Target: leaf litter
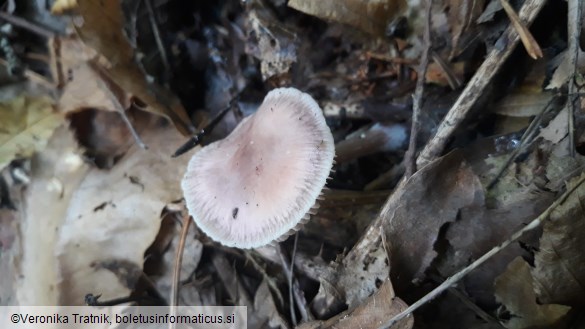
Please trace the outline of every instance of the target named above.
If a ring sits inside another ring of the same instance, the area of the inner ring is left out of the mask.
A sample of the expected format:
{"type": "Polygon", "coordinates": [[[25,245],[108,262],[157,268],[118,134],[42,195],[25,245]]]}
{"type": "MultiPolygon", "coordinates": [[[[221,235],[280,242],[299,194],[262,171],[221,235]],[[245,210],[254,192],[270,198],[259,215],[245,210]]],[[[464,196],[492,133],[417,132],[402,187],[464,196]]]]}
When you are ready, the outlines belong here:
{"type": "Polygon", "coordinates": [[[219,246],[192,225],[187,235],[178,285],[179,305],[247,305],[250,328],[378,328],[393,324],[392,328],[572,328],[582,325],[583,257],[579,242],[585,230],[581,186],[552,210],[562,192],[572,189],[582,172],[585,129],[581,94],[565,95],[564,90],[581,90],[582,49],[572,56],[564,47],[575,40],[565,35],[566,23],[578,21],[564,3],[544,4],[542,0],[508,1],[434,1],[431,10],[432,51],[426,76],[418,78],[416,68],[426,45],[422,37],[426,24],[421,18],[425,1],[288,1],[272,0],[206,4],[165,1],[55,1],[56,17],[34,4],[32,12],[19,3],[2,14],[12,31],[3,37],[24,65],[24,76],[2,80],[14,90],[30,93],[30,84],[43,85],[31,96],[8,96],[0,113],[1,148],[0,273],[9,279],[0,284],[0,304],[84,304],[86,294],[101,295],[100,300],[148,296],[157,303],[170,303],[181,218],[186,214],[179,184],[191,153],[173,159],[169,155],[229,104],[227,114],[214,131],[203,133],[202,146],[227,135],[243,117],[253,112],[267,91],[278,86],[294,86],[312,95],[320,103],[339,148],[345,139],[353,142],[336,166],[318,209],[308,224],[279,248],[267,247],[248,252],[219,246]],[[439,152],[409,177],[404,177],[406,142],[390,146],[367,142],[371,127],[396,127],[410,131],[414,86],[419,78],[425,79],[416,151],[439,147],[439,152]],[[416,305],[412,315],[394,324],[393,317],[416,305]],[[532,227],[533,219],[550,212],[542,226],[532,227]],[[478,258],[486,262],[462,277],[478,258]],[[50,101],[38,97],[38,90],[49,90],[50,101]],[[477,68],[489,62],[493,76],[477,68]],[[513,241],[508,238],[528,228],[534,228],[513,241]],[[76,35],[66,35],[63,27],[69,24],[76,35]],[[447,111],[451,128],[441,123],[447,111]],[[139,147],[134,131],[149,149],[139,147]],[[16,82],[18,78],[28,79],[26,88],[16,82]],[[512,51],[520,36],[525,44],[512,51]],[[491,254],[502,243],[510,245],[491,254]]]}

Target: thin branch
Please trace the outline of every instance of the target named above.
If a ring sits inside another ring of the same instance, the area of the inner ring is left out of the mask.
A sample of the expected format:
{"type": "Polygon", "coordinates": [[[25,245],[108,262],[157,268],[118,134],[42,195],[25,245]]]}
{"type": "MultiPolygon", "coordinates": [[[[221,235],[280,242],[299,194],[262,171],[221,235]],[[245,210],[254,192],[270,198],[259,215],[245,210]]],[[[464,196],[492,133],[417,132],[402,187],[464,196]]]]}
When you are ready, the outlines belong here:
{"type": "MultiPolygon", "coordinates": [[[[179,296],[180,274],[182,265],[182,261],[185,245],[189,230],[192,220],[190,216],[187,214],[183,216],[181,233],[175,256],[173,272],[173,275],[170,298],[170,310],[172,315],[176,315],[177,309],[179,302],[179,296]]],[[[173,329],[175,328],[175,323],[170,321],[168,328],[173,329]]]]}
{"type": "Polygon", "coordinates": [[[113,89],[114,88],[118,87],[115,82],[112,81],[109,76],[105,73],[103,68],[98,64],[92,61],[88,62],[90,67],[100,78],[96,80],[98,84],[102,85],[102,90],[107,94],[108,98],[112,99],[117,111],[121,116],[138,146],[145,150],[149,147],[144,143],[128,117],[126,113],[126,109],[123,104],[124,102],[123,97],[119,93],[115,93],[113,89]]]}
{"type": "MultiPolygon", "coordinates": [[[[510,25],[496,43],[502,47],[495,46],[490,52],[481,66],[470,81],[441,123],[435,136],[430,140],[422,151],[417,160],[417,166],[420,167],[430,162],[440,155],[452,135],[467,116],[467,114],[475,104],[506,60],[512,53],[519,41],[519,36],[514,27],[510,25]]],[[[526,0],[519,14],[520,19],[528,26],[531,24],[546,2],[546,0],[526,0]]]]}
{"type": "Polygon", "coordinates": [[[540,47],[526,26],[522,22],[508,1],[509,0],[500,0],[500,2],[511,22],[513,27],[515,28],[518,33],[523,44],[529,56],[536,60],[543,57],[542,51],[540,47]]]}
{"type": "Polygon", "coordinates": [[[539,129],[543,118],[549,111],[552,107],[551,105],[556,98],[554,96],[547,104],[539,114],[532,120],[529,126],[523,134],[521,138],[518,146],[512,152],[503,166],[502,166],[486,188],[489,190],[496,186],[500,179],[506,171],[512,162],[517,158],[520,153],[525,151],[532,143],[537,136],[537,133],[541,130],[539,129]]]}
{"type": "MultiPolygon", "coordinates": [[[[310,313],[309,307],[297,281],[293,276],[292,268],[289,266],[290,262],[287,261],[285,253],[281,245],[276,247],[276,252],[280,255],[281,263],[286,276],[290,284],[289,288],[293,287],[292,288],[292,295],[296,303],[301,314],[302,319],[304,322],[314,320],[314,316],[310,313]]],[[[294,314],[294,308],[291,308],[291,316],[296,326],[296,317],[294,314]]]]}
{"type": "Polygon", "coordinates": [[[46,28],[39,26],[28,21],[24,19],[4,12],[0,12],[0,19],[5,21],[13,25],[24,29],[46,38],[48,39],[53,37],[58,34],[51,31],[46,28]]]}
{"type": "Polygon", "coordinates": [[[294,306],[293,287],[292,280],[293,282],[292,274],[288,265],[285,258],[283,250],[281,245],[277,246],[285,274],[287,279],[289,291],[289,305],[290,309],[289,311],[291,319],[293,326],[297,326],[298,322],[295,311],[294,306]]]}
{"type": "Polygon", "coordinates": [[[429,62],[429,55],[431,48],[431,16],[432,0],[426,0],[425,14],[426,18],[424,35],[423,39],[424,47],[420,64],[417,71],[418,74],[416,87],[413,99],[413,106],[412,123],[410,135],[409,148],[405,155],[406,161],[406,168],[405,177],[410,177],[416,170],[416,157],[417,139],[420,123],[420,115],[422,104],[422,99],[424,91],[424,86],[426,74],[429,62]]]}
{"type": "Polygon", "coordinates": [[[145,0],[146,7],[148,12],[149,20],[154,36],[161,58],[163,65],[164,65],[166,74],[170,74],[171,70],[169,62],[166,48],[162,40],[155,15],[152,5],[151,0],[145,0]]]}
{"type": "MultiPolygon", "coordinates": [[[[572,78],[578,71],[577,65],[578,63],[580,34],[582,25],[582,20],[583,2],[580,0],[568,0],[568,43],[569,45],[568,54],[570,62],[573,68],[572,78]]],[[[576,95],[576,86],[573,79],[569,79],[568,92],[568,103],[569,107],[568,116],[569,151],[570,156],[575,157],[574,124],[575,102],[578,97],[576,95]]]]}
{"type": "Polygon", "coordinates": [[[172,286],[170,300],[171,306],[178,306],[179,299],[178,294],[180,279],[180,272],[182,264],[182,259],[186,241],[191,223],[192,221],[189,215],[185,215],[183,218],[181,233],[179,243],[177,247],[174,264],[172,286]]]}
{"type": "Polygon", "coordinates": [[[518,239],[527,232],[539,227],[559,205],[566,201],[569,196],[579,187],[585,182],[585,175],[583,175],[574,186],[569,189],[564,193],[548,208],[535,219],[523,228],[516,232],[507,240],[500,245],[495,247],[465,268],[446,280],[441,284],[402,312],[396,315],[382,326],[379,328],[389,328],[397,322],[413,313],[416,310],[438,296],[450,287],[454,285],[469,273],[487,261],[493,256],[518,239]]]}

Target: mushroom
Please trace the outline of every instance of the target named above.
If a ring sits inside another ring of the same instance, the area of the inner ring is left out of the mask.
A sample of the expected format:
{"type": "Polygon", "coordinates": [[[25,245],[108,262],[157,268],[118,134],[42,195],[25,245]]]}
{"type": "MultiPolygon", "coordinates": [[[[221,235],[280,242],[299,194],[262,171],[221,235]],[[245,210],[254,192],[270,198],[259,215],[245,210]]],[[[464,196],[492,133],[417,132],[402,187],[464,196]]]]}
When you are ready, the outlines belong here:
{"type": "Polygon", "coordinates": [[[246,118],[224,139],[208,145],[195,154],[190,161],[181,185],[189,213],[201,230],[214,240],[224,245],[241,248],[255,248],[283,240],[301,227],[309,219],[309,212],[316,204],[332,168],[335,152],[333,137],[319,106],[311,96],[293,88],[280,88],[270,91],[256,112],[246,118]]]}

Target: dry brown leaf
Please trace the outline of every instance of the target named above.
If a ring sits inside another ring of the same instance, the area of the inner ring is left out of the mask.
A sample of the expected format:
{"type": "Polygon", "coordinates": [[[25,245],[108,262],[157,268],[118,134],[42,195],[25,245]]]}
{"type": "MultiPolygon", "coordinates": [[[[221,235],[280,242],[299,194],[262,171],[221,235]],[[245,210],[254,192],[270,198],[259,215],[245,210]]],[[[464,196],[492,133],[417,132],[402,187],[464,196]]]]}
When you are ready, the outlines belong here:
{"type": "MultiPolygon", "coordinates": [[[[583,242],[585,238],[585,187],[579,186],[565,202],[554,210],[549,219],[544,225],[544,231],[540,240],[540,247],[535,256],[535,266],[532,272],[539,301],[546,304],[551,303],[570,305],[582,305],[585,294],[585,256],[583,252],[583,242]]],[[[580,177],[575,177],[566,187],[571,188],[580,177]]]]}
{"type": "MultiPolygon", "coordinates": [[[[326,321],[316,321],[305,323],[297,327],[299,329],[332,328],[339,329],[348,328],[346,329],[365,328],[378,328],[393,317],[407,308],[407,304],[403,302],[400,298],[396,297],[390,280],[386,279],[375,293],[369,297],[360,305],[349,311],[344,312],[326,321]]],[[[414,321],[413,317],[409,317],[400,321],[391,327],[394,329],[408,329],[412,328],[414,321]]]]}
{"type": "Polygon", "coordinates": [[[318,17],[325,20],[338,22],[354,26],[372,34],[383,35],[389,21],[401,14],[407,5],[407,1],[401,0],[325,0],[318,1],[307,0],[290,0],[287,6],[310,15],[318,17]]]}
{"type": "Polygon", "coordinates": [[[540,131],[539,136],[555,144],[560,142],[564,137],[568,135],[568,107],[565,107],[556,115],[554,119],[550,121],[548,125],[540,131]]]}
{"type": "Polygon", "coordinates": [[[152,83],[148,83],[145,77],[134,60],[134,53],[132,48],[123,33],[123,27],[124,21],[119,1],[113,0],[100,1],[96,0],[87,0],[79,3],[78,10],[83,19],[83,25],[77,28],[80,38],[88,45],[96,50],[99,54],[103,55],[108,62],[103,69],[104,73],[123,90],[137,97],[150,106],[146,110],[156,114],[165,116],[171,120],[182,134],[188,135],[195,131],[185,110],[177,97],[167,90],[152,83]]]}
{"type": "Polygon", "coordinates": [[[369,240],[359,242],[350,254],[343,259],[336,274],[327,280],[336,283],[336,288],[345,293],[347,305],[355,307],[377,290],[377,284],[386,279],[389,270],[398,293],[409,291],[414,281],[423,278],[425,272],[437,255],[434,245],[441,228],[445,223],[454,221],[460,209],[477,204],[483,204],[483,190],[479,180],[464,161],[460,153],[453,152],[422,168],[405,183],[399,186],[390,197],[381,211],[379,219],[366,230],[365,236],[369,240]],[[383,243],[379,237],[385,230],[387,243],[383,243]],[[389,256],[390,264],[385,263],[389,256]]]}
{"type": "MultiPolygon", "coordinates": [[[[441,86],[450,86],[449,78],[444,69],[437,63],[434,62],[429,64],[426,74],[426,83],[434,83],[441,86]]],[[[449,67],[455,76],[455,78],[462,82],[464,73],[464,68],[465,64],[462,62],[457,62],[455,63],[450,63],[449,67]]]]}
{"type": "MultiPolygon", "coordinates": [[[[88,172],[70,201],[64,221],[59,233],[59,242],[55,251],[58,258],[62,279],[59,286],[61,304],[76,305],[80,304],[87,293],[102,294],[103,299],[115,298],[125,295],[133,288],[115,277],[120,263],[125,268],[141,269],[145,251],[154,239],[159,229],[161,212],[165,205],[181,198],[180,181],[189,159],[188,155],[171,159],[169,145],[179,145],[184,139],[169,127],[159,127],[147,131],[142,137],[149,146],[149,150],[143,150],[135,144],[110,171],[95,169],[88,172]]],[[[136,278],[130,275],[124,279],[129,282],[136,278]]]]}
{"type": "Polygon", "coordinates": [[[502,303],[511,314],[509,320],[503,323],[506,328],[511,329],[546,328],[562,329],[558,322],[568,313],[570,307],[552,304],[541,305],[537,304],[536,297],[533,286],[533,281],[530,272],[530,266],[520,257],[516,257],[510,264],[505,272],[497,278],[495,285],[496,299],[502,303]]]}
{"type": "Polygon", "coordinates": [[[460,153],[455,152],[449,154],[430,165],[423,168],[410,178],[403,190],[401,195],[392,196],[392,209],[387,216],[388,227],[386,231],[387,239],[390,243],[391,274],[395,286],[404,289],[412,284],[413,280],[422,278],[425,272],[437,254],[434,247],[440,229],[445,223],[454,221],[461,208],[483,204],[484,198],[482,185],[477,177],[463,159],[460,153]]]}
{"type": "Polygon", "coordinates": [[[550,93],[528,89],[520,88],[509,94],[496,104],[494,111],[498,114],[515,117],[529,117],[534,116],[542,112],[542,111],[550,102],[550,100],[555,96],[550,93]]]}
{"type": "MultiPolygon", "coordinates": [[[[504,241],[547,208],[554,200],[552,194],[543,193],[496,209],[489,209],[485,207],[478,207],[462,209],[459,220],[449,226],[446,231],[445,236],[451,248],[439,257],[435,265],[443,277],[451,276],[470,263],[504,241]]],[[[514,243],[506,248],[486,262],[483,266],[468,274],[462,287],[473,300],[484,306],[490,306],[494,305],[493,288],[493,283],[496,277],[504,271],[511,260],[518,256],[529,256],[520,243],[514,243]]],[[[535,246],[538,239],[538,231],[521,238],[522,245],[535,246]]]]}
{"type": "Polygon", "coordinates": [[[525,78],[509,93],[502,99],[497,102],[493,110],[496,114],[515,117],[529,117],[534,116],[542,112],[549,105],[555,94],[543,90],[543,84],[547,77],[548,65],[547,61],[537,61],[535,62],[530,62],[530,68],[525,78]]]}
{"type": "Polygon", "coordinates": [[[24,96],[20,96],[7,103],[0,103],[0,170],[17,157],[29,157],[36,151],[42,150],[55,129],[64,121],[62,116],[56,113],[52,104],[48,98],[31,98],[24,96]]]}
{"type": "MultiPolygon", "coordinates": [[[[122,106],[130,103],[130,95],[126,94],[114,84],[109,83],[94,69],[95,65],[91,62],[95,60],[97,55],[94,50],[86,46],[79,40],[75,38],[59,38],[54,40],[52,44],[58,44],[60,63],[60,71],[67,74],[66,79],[59,102],[59,108],[62,113],[67,113],[86,108],[92,108],[111,111],[121,111],[126,109],[122,106]]],[[[59,71],[58,67],[53,71],[59,71]]]]}

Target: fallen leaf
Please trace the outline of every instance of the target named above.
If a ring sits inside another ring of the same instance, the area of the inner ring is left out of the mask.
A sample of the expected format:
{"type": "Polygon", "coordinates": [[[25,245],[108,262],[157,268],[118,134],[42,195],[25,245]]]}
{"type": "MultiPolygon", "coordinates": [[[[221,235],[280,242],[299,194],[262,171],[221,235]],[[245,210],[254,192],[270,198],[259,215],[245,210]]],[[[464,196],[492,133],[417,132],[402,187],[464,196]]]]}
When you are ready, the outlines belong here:
{"type": "MultiPolygon", "coordinates": [[[[27,189],[25,200],[24,210],[19,221],[20,240],[22,245],[22,251],[16,263],[17,278],[15,286],[16,294],[19,305],[61,305],[58,284],[60,277],[59,265],[55,257],[55,251],[59,238],[59,230],[65,219],[70,202],[74,194],[78,191],[78,187],[89,168],[83,161],[81,157],[81,151],[70,132],[62,125],[53,135],[49,141],[46,149],[35,155],[31,161],[31,182],[27,189]]],[[[77,305],[84,303],[82,298],[77,305]]]]}
{"type": "Polygon", "coordinates": [[[256,291],[254,298],[253,310],[248,310],[253,312],[255,316],[265,321],[264,325],[266,325],[270,328],[288,329],[290,327],[284,317],[279,313],[267,282],[265,277],[256,291]]]}
{"type": "Polygon", "coordinates": [[[520,88],[509,94],[496,104],[494,111],[499,114],[516,117],[527,117],[534,116],[542,112],[542,111],[550,102],[554,95],[550,93],[520,88]]]}
{"type": "Polygon", "coordinates": [[[575,67],[578,72],[583,72],[585,68],[585,52],[580,49],[577,49],[578,52],[577,57],[577,62],[574,66],[570,61],[570,57],[567,50],[558,55],[553,61],[554,62],[560,63],[554,72],[552,77],[549,83],[546,87],[546,89],[558,89],[562,87],[572,76],[575,72],[575,67]]]}
{"type": "Polygon", "coordinates": [[[260,67],[263,80],[267,80],[273,77],[288,73],[293,63],[297,62],[297,53],[296,36],[287,30],[277,25],[278,20],[264,8],[255,8],[250,11],[247,21],[248,33],[251,42],[247,43],[246,51],[261,60],[260,67]]]}
{"type": "MultiPolygon", "coordinates": [[[[449,242],[450,248],[439,256],[434,264],[442,277],[450,277],[473,261],[477,259],[494,247],[500,244],[547,208],[554,200],[552,194],[543,193],[494,209],[483,206],[462,209],[458,220],[448,226],[445,233],[445,239],[449,242]]],[[[530,256],[522,246],[533,246],[537,245],[539,231],[522,236],[520,243],[512,244],[490,259],[481,267],[467,275],[463,280],[463,285],[459,286],[476,302],[483,307],[494,308],[493,285],[495,278],[504,272],[510,261],[519,256],[530,256]]]]}
{"type": "Polygon", "coordinates": [[[389,263],[387,249],[380,243],[377,247],[370,251],[365,259],[356,266],[350,266],[343,264],[338,268],[337,279],[329,282],[335,282],[337,290],[344,292],[346,304],[351,308],[355,307],[364,301],[364,299],[372,295],[378,288],[381,282],[388,278],[391,267],[389,263]]]}
{"type": "Polygon", "coordinates": [[[146,151],[134,144],[119,162],[109,171],[94,169],[88,172],[70,200],[63,224],[60,228],[59,239],[55,252],[62,279],[59,284],[60,302],[66,305],[80,305],[87,293],[101,294],[104,300],[124,296],[132,289],[115,277],[114,273],[116,269],[108,269],[107,264],[135,264],[136,268],[141,269],[144,259],[144,253],[156,236],[160,226],[160,216],[165,205],[181,198],[180,181],[190,156],[170,158],[172,151],[167,145],[179,145],[183,138],[168,126],[149,129],[142,137],[149,147],[146,151]]]}
{"type": "MultiPolygon", "coordinates": [[[[424,80],[428,83],[434,83],[440,86],[450,86],[449,77],[445,71],[438,63],[433,62],[429,64],[426,74],[426,79],[424,80]]],[[[449,64],[449,69],[451,69],[457,79],[463,80],[464,72],[464,66],[465,66],[463,62],[458,62],[449,64]]]]}
{"type": "Polygon", "coordinates": [[[479,24],[484,23],[493,20],[495,13],[503,9],[503,8],[499,0],[491,0],[488,4],[485,9],[477,20],[478,25],[479,24]]]}
{"type": "Polygon", "coordinates": [[[478,178],[459,154],[455,152],[445,156],[431,165],[424,167],[409,179],[401,193],[397,195],[392,195],[386,206],[385,219],[388,225],[386,230],[387,240],[390,241],[391,273],[395,286],[404,289],[412,284],[414,280],[421,279],[426,270],[437,255],[434,244],[438,237],[439,231],[444,224],[455,220],[460,209],[474,205],[484,204],[483,188],[478,178]]]}
{"type": "MultiPolygon", "coordinates": [[[[565,202],[553,211],[548,221],[545,222],[539,250],[535,253],[535,267],[531,270],[539,302],[547,304],[551,303],[569,305],[582,305],[585,292],[585,256],[583,252],[583,242],[585,238],[585,189],[582,185],[574,191],[565,202]]],[[[576,177],[566,185],[570,189],[580,177],[576,177]]]]}
{"type": "Polygon", "coordinates": [[[420,170],[403,184],[399,186],[389,198],[376,221],[369,226],[362,238],[341,262],[337,277],[327,279],[331,282],[342,282],[336,288],[345,293],[348,305],[353,308],[377,290],[377,286],[386,278],[388,269],[398,294],[407,293],[414,283],[423,278],[425,272],[437,254],[433,246],[444,224],[455,220],[460,209],[477,204],[483,204],[483,189],[479,180],[463,159],[460,153],[453,152],[420,169],[420,170]],[[380,239],[382,231],[386,233],[387,246],[380,239]],[[390,258],[390,267],[386,262],[386,257],[390,258]]]}
{"type": "MultiPolygon", "coordinates": [[[[343,312],[328,320],[324,321],[316,321],[305,323],[297,327],[298,329],[329,328],[341,329],[345,328],[349,329],[360,328],[378,328],[399,313],[405,310],[409,306],[399,298],[395,296],[394,290],[389,279],[386,279],[375,293],[363,301],[363,303],[351,310],[343,312]]],[[[392,326],[393,329],[411,329],[415,321],[412,316],[401,320],[392,326]]]]}
{"type": "Polygon", "coordinates": [[[546,328],[544,327],[560,329],[558,322],[569,312],[570,307],[552,304],[541,305],[537,304],[534,290],[532,277],[530,273],[530,266],[520,257],[516,257],[509,265],[507,270],[495,280],[495,292],[497,300],[503,304],[510,313],[510,319],[502,323],[506,328],[511,329],[546,328]]]}
{"type": "Polygon", "coordinates": [[[59,53],[60,63],[60,67],[54,69],[57,75],[59,70],[67,75],[65,83],[59,101],[58,105],[60,112],[65,113],[73,112],[82,109],[91,108],[109,111],[120,111],[125,110],[125,105],[130,103],[130,96],[120,89],[117,85],[110,83],[101,76],[94,68],[96,64],[91,63],[97,56],[94,50],[88,47],[79,40],[75,38],[60,38],[52,40],[54,44],[58,44],[59,53]]]}
{"type": "Polygon", "coordinates": [[[31,98],[24,96],[20,96],[9,102],[4,103],[0,103],[0,170],[4,168],[12,160],[19,157],[29,157],[36,151],[42,150],[55,129],[64,122],[63,117],[56,113],[53,106],[48,98],[31,98]]]}
{"type": "Polygon", "coordinates": [[[527,74],[519,84],[509,93],[496,103],[493,111],[498,114],[507,116],[518,117],[529,117],[534,116],[542,112],[549,105],[554,96],[553,92],[547,92],[543,90],[543,84],[547,77],[547,61],[535,61],[529,63],[530,66],[527,74]]]}
{"type": "Polygon", "coordinates": [[[288,6],[305,13],[325,20],[338,22],[354,26],[361,29],[366,32],[378,35],[384,35],[388,22],[402,13],[407,4],[405,0],[341,0],[343,1],[329,0],[316,1],[308,0],[292,0],[288,2],[288,6]]]}
{"type": "Polygon", "coordinates": [[[559,143],[564,137],[568,135],[568,111],[568,107],[566,106],[549,122],[547,126],[541,129],[539,136],[555,144],[559,143]]]}

